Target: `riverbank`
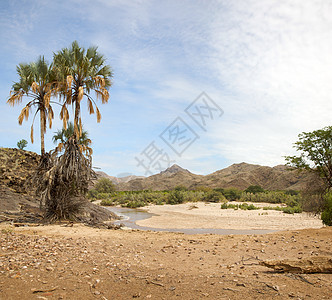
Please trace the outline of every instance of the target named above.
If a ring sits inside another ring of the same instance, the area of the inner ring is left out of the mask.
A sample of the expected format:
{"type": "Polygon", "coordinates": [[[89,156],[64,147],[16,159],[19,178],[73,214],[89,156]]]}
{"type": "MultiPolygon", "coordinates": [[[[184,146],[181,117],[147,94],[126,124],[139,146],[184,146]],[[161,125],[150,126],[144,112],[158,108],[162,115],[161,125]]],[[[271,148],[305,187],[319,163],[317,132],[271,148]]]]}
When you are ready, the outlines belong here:
{"type": "Polygon", "coordinates": [[[193,236],[176,233],[95,229],[78,224],[68,227],[58,225],[16,228],[6,224],[0,224],[0,299],[134,299],[244,299],[332,299],[332,274],[301,274],[277,273],[258,263],[263,260],[286,259],[300,260],[320,256],[331,257],[332,228],[312,229],[280,232],[262,235],[197,235],[193,236]]]}
{"type": "MultiPolygon", "coordinates": [[[[323,225],[319,216],[315,216],[307,213],[287,214],[280,211],[258,209],[260,210],[248,210],[220,209],[220,203],[213,203],[195,202],[176,205],[153,205],[141,208],[154,215],[150,218],[137,221],[136,224],[140,226],[167,229],[175,228],[184,229],[195,228],[224,229],[247,230],[290,230],[310,228],[321,228],[323,225]]],[[[274,204],[259,203],[254,204],[258,207],[271,206],[274,204]]],[[[231,202],[235,204],[238,202],[231,202]]]]}

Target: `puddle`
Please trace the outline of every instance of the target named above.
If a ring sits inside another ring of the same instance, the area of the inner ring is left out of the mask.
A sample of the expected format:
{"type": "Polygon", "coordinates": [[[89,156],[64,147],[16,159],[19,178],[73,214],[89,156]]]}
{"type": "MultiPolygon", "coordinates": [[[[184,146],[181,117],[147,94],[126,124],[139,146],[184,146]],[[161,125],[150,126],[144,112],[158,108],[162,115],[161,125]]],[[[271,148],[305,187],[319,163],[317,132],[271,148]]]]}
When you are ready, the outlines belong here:
{"type": "Polygon", "coordinates": [[[236,235],[236,234],[240,235],[263,234],[274,232],[277,230],[243,230],[221,229],[195,228],[187,229],[167,229],[148,227],[140,226],[136,224],[136,221],[147,219],[151,217],[157,215],[145,211],[145,210],[117,207],[109,206],[105,208],[113,212],[122,218],[122,219],[113,223],[117,224],[117,225],[122,223],[127,227],[133,229],[145,230],[154,231],[177,232],[187,234],[212,234],[229,235],[231,234],[236,235]]]}

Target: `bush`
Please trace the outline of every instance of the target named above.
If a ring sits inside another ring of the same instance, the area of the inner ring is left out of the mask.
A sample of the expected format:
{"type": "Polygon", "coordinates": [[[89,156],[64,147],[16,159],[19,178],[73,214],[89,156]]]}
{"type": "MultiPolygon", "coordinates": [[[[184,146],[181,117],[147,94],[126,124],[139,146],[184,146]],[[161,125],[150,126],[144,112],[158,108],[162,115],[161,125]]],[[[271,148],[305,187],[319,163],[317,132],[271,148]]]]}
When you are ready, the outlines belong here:
{"type": "Polygon", "coordinates": [[[277,207],[263,207],[263,210],[272,210],[281,211],[288,214],[300,213],[302,212],[302,208],[300,206],[290,207],[289,206],[285,207],[275,206],[277,207]]]}
{"type": "Polygon", "coordinates": [[[257,194],[243,192],[241,196],[240,201],[245,202],[257,202],[276,203],[284,203],[288,204],[289,203],[294,206],[298,205],[300,201],[300,196],[298,195],[293,196],[281,191],[267,191],[263,193],[255,193],[257,194]]]}
{"type": "Polygon", "coordinates": [[[131,201],[133,202],[129,202],[125,205],[123,206],[130,208],[135,208],[142,207],[146,205],[146,203],[142,201],[131,201]]]}
{"type": "Polygon", "coordinates": [[[264,190],[261,186],[257,185],[252,185],[248,187],[245,191],[245,192],[254,194],[259,193],[265,192],[264,191],[264,190]]]}
{"type": "Polygon", "coordinates": [[[221,209],[227,209],[232,208],[230,209],[238,210],[239,206],[238,204],[229,204],[225,202],[225,204],[224,202],[221,206],[221,209]]]}
{"type": "Polygon", "coordinates": [[[168,204],[172,204],[172,205],[176,204],[180,204],[184,202],[184,192],[176,190],[169,192],[168,198],[166,202],[168,204]]]}
{"type": "Polygon", "coordinates": [[[288,214],[301,213],[302,211],[302,209],[298,206],[294,207],[283,207],[282,210],[283,212],[288,214]]]}
{"type": "Polygon", "coordinates": [[[185,186],[181,185],[179,185],[175,187],[174,190],[179,191],[187,191],[188,190],[185,186]]]}
{"type": "Polygon", "coordinates": [[[102,193],[110,193],[116,190],[115,186],[111,180],[107,178],[101,178],[99,179],[98,179],[94,186],[94,188],[97,192],[102,193]]]}
{"type": "Polygon", "coordinates": [[[245,210],[255,210],[260,209],[252,204],[248,205],[247,203],[242,203],[244,204],[240,204],[239,207],[240,209],[245,210]]]}
{"type": "Polygon", "coordinates": [[[88,193],[87,197],[90,199],[98,199],[98,193],[99,195],[98,191],[97,191],[93,189],[92,189],[88,191],[88,193]]]}
{"type": "Polygon", "coordinates": [[[295,190],[289,189],[291,190],[287,190],[286,189],[285,194],[293,196],[295,196],[299,194],[299,192],[295,190]]]}
{"type": "Polygon", "coordinates": [[[105,199],[103,200],[102,200],[100,204],[103,206],[113,206],[116,204],[110,199],[105,199]]]}
{"type": "Polygon", "coordinates": [[[235,201],[240,199],[241,197],[242,192],[239,190],[235,188],[227,188],[229,189],[224,189],[223,192],[222,192],[226,199],[230,201],[235,201]]]}
{"type": "Polygon", "coordinates": [[[24,139],[23,139],[18,142],[17,143],[17,147],[21,150],[22,150],[26,147],[27,147],[28,142],[24,139]]]}
{"type": "Polygon", "coordinates": [[[290,198],[288,199],[284,202],[288,205],[287,206],[291,207],[295,207],[299,206],[299,205],[298,201],[294,198],[290,198]]]}
{"type": "Polygon", "coordinates": [[[332,193],[329,193],[324,196],[325,201],[324,209],[321,215],[321,218],[324,224],[328,226],[332,226],[332,193]]]}
{"type": "Polygon", "coordinates": [[[222,193],[215,191],[209,191],[211,192],[204,193],[203,200],[204,201],[217,203],[218,202],[224,201],[225,199],[224,195],[222,193]]]}

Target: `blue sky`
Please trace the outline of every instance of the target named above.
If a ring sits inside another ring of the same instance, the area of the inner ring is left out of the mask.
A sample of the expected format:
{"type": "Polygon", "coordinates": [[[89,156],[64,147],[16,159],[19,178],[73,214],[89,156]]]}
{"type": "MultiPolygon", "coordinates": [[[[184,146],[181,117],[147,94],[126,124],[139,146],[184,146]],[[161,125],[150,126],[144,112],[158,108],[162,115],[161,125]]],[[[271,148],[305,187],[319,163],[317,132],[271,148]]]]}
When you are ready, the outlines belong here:
{"type": "MultiPolygon", "coordinates": [[[[112,176],[127,173],[145,175],[146,169],[137,163],[142,160],[151,173],[157,173],[169,163],[174,162],[197,174],[207,174],[235,163],[244,162],[273,166],[284,163],[283,155],[294,154],[292,146],[300,132],[310,131],[331,125],[332,98],[332,2],[324,0],[310,1],[240,1],[155,1],[97,0],[93,1],[77,0],[56,1],[34,0],[2,0],[0,4],[0,70],[0,147],[16,147],[17,141],[23,138],[29,141],[27,149],[40,153],[38,122],[35,122],[35,141],[32,145],[29,139],[31,119],[19,127],[17,118],[23,105],[13,108],[6,104],[12,83],[18,80],[16,65],[22,62],[33,62],[42,54],[51,62],[53,53],[70,45],[75,39],[84,47],[96,45],[112,67],[114,74],[109,103],[105,105],[99,104],[102,115],[102,122],[97,124],[95,116],[89,116],[85,107],[82,112],[85,127],[93,140],[93,164],[112,176]],[[210,107],[215,109],[209,118],[207,106],[200,97],[195,103],[205,115],[206,124],[202,127],[184,110],[203,93],[207,94],[210,107]],[[169,139],[169,145],[159,136],[165,131],[169,139]],[[171,124],[179,124],[168,132],[171,124]],[[182,149],[174,150],[175,144],[182,149]]],[[[54,131],[61,128],[57,111],[53,126],[46,136],[46,149],[51,150],[54,146],[51,140],[54,131]]]]}

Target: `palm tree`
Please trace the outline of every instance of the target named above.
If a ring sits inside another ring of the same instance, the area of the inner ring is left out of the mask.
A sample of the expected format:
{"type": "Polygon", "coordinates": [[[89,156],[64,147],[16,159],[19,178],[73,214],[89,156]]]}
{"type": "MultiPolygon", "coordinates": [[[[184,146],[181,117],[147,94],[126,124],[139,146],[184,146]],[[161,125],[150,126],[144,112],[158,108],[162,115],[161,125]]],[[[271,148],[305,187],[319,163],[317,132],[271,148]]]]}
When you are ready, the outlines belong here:
{"type": "Polygon", "coordinates": [[[82,134],[82,123],[80,111],[81,107],[81,102],[85,96],[87,100],[88,112],[92,114],[96,113],[98,123],[101,119],[101,115],[95,101],[90,95],[91,90],[95,92],[96,98],[100,98],[103,103],[107,103],[109,98],[108,90],[111,85],[112,72],[110,66],[105,64],[106,60],[103,55],[99,54],[96,47],[91,47],[86,50],[78,45],[78,41],[74,41],[70,47],[63,49],[54,55],[54,66],[59,82],[63,82],[60,88],[63,101],[60,117],[63,121],[63,126],[65,130],[69,116],[67,106],[72,104],[74,108],[74,135],[77,142],[82,134]]]}
{"type": "MultiPolygon", "coordinates": [[[[74,134],[74,125],[72,122],[68,122],[67,124],[67,128],[62,128],[62,129],[55,132],[55,134],[52,139],[55,144],[65,144],[74,134]]],[[[78,144],[83,145],[87,147],[92,143],[90,139],[88,137],[88,133],[87,131],[82,129],[82,133],[79,139],[78,144]]]]}
{"type": "Polygon", "coordinates": [[[46,131],[46,124],[48,119],[49,127],[50,129],[52,126],[52,120],[54,116],[50,100],[52,96],[56,94],[54,73],[51,66],[45,60],[43,56],[40,56],[36,62],[28,64],[20,64],[17,67],[17,72],[20,77],[19,81],[14,83],[7,103],[13,106],[22,102],[23,95],[31,99],[22,110],[18,118],[19,125],[22,125],[23,119],[28,120],[30,112],[34,106],[36,109],[33,119],[30,137],[33,144],[33,126],[35,117],[39,112],[40,118],[41,153],[40,154],[45,155],[45,148],[44,135],[46,131]]]}

